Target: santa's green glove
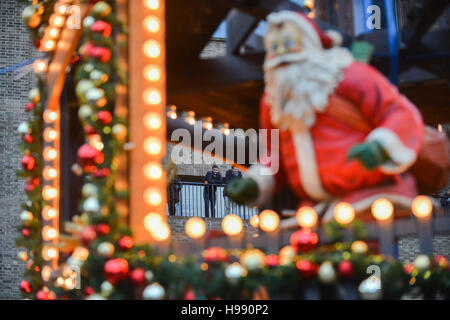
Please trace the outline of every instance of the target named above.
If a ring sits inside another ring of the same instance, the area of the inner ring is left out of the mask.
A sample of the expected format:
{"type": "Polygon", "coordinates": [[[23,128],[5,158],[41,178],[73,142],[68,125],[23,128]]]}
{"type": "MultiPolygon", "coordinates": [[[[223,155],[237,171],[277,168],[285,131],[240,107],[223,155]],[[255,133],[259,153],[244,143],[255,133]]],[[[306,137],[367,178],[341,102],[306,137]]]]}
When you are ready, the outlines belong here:
{"type": "Polygon", "coordinates": [[[364,143],[361,144],[357,144],[349,151],[348,156],[348,160],[357,159],[363,166],[369,170],[373,170],[384,163],[390,159],[388,155],[381,145],[381,144],[376,141],[372,141],[364,143]]]}
{"type": "Polygon", "coordinates": [[[259,194],[258,186],[255,180],[251,178],[243,178],[241,179],[233,179],[227,186],[225,190],[225,194],[234,202],[241,205],[248,204],[256,200],[259,194]]]}

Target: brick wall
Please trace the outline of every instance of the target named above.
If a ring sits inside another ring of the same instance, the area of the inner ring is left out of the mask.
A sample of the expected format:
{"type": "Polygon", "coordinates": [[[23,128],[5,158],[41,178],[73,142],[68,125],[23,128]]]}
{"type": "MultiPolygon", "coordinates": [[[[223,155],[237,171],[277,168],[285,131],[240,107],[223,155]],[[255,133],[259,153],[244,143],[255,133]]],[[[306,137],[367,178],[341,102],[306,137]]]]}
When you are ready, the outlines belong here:
{"type": "MultiPolygon", "coordinates": [[[[32,75],[23,73],[21,78],[20,73],[31,69],[24,67],[21,71],[8,73],[0,75],[0,299],[19,298],[18,285],[23,273],[24,266],[17,258],[17,250],[15,246],[15,240],[18,235],[16,227],[19,223],[20,205],[24,197],[24,181],[16,178],[16,172],[20,167],[20,161],[21,155],[17,148],[19,136],[17,132],[18,125],[29,117],[24,111],[25,105],[28,101],[28,93],[33,83],[32,75]]],[[[27,30],[21,21],[21,15],[24,5],[15,0],[1,0],[0,5],[0,69],[9,66],[31,59],[37,52],[32,49],[27,30]]]]}

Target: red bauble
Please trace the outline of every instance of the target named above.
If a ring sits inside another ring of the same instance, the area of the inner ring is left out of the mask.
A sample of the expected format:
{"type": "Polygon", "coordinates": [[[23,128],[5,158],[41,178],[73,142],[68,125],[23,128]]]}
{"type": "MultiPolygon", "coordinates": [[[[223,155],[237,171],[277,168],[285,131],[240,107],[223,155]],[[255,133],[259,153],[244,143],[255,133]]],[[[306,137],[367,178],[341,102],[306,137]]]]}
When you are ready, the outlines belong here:
{"type": "Polygon", "coordinates": [[[92,24],[90,28],[92,32],[96,32],[103,33],[101,34],[105,37],[109,37],[111,35],[112,29],[110,24],[106,22],[101,20],[98,20],[92,24]]]}
{"type": "Polygon", "coordinates": [[[354,272],[353,266],[351,262],[347,260],[344,260],[340,262],[338,266],[338,272],[340,276],[345,278],[349,278],[353,276],[354,272]]]}
{"type": "Polygon", "coordinates": [[[104,169],[100,169],[94,172],[93,171],[93,176],[96,178],[103,178],[109,176],[111,172],[109,168],[102,168],[104,169]]]}
{"type": "Polygon", "coordinates": [[[108,48],[102,47],[97,47],[93,46],[95,47],[90,48],[89,55],[94,58],[98,59],[102,62],[106,63],[107,62],[111,59],[111,52],[108,48]]]}
{"type": "Polygon", "coordinates": [[[31,285],[28,281],[24,280],[20,282],[20,291],[24,292],[25,293],[30,293],[31,291],[31,285]]]}
{"type": "Polygon", "coordinates": [[[265,257],[265,265],[270,268],[274,267],[279,265],[279,256],[274,254],[270,254],[265,257]]]}
{"type": "Polygon", "coordinates": [[[96,129],[92,126],[91,125],[87,125],[83,127],[84,132],[88,135],[91,135],[97,133],[96,129]]]}
{"type": "Polygon", "coordinates": [[[24,169],[30,171],[35,169],[36,165],[36,161],[33,156],[29,155],[25,155],[22,159],[22,165],[24,169]]]}
{"type": "Polygon", "coordinates": [[[48,291],[40,290],[36,295],[37,300],[53,300],[55,299],[55,295],[52,291],[48,291]]]}
{"type": "Polygon", "coordinates": [[[105,265],[104,267],[104,271],[106,279],[112,284],[115,285],[124,280],[128,278],[129,272],[129,266],[127,260],[126,260],[122,258],[115,258],[117,259],[108,260],[105,265]]]}
{"type": "Polygon", "coordinates": [[[95,225],[95,230],[97,234],[101,235],[105,235],[109,233],[110,232],[110,228],[108,224],[104,223],[101,223],[96,226],[95,225]]]}
{"type": "Polygon", "coordinates": [[[203,252],[203,257],[205,261],[209,263],[220,262],[227,262],[228,260],[228,255],[226,251],[222,248],[220,247],[210,247],[203,252]]]}
{"type": "Polygon", "coordinates": [[[297,269],[300,271],[301,275],[304,279],[309,279],[317,275],[319,269],[319,265],[316,264],[309,261],[310,260],[306,260],[302,259],[304,260],[299,260],[296,265],[297,269]]]}
{"type": "Polygon", "coordinates": [[[434,261],[439,267],[443,267],[444,268],[448,266],[448,262],[447,258],[441,255],[437,255],[434,257],[434,261]]]}
{"type": "Polygon", "coordinates": [[[308,229],[303,229],[298,231],[297,231],[291,235],[290,242],[293,247],[298,251],[296,252],[301,252],[303,253],[308,252],[312,250],[317,246],[318,242],[318,238],[317,234],[313,232],[308,229]]]}
{"type": "Polygon", "coordinates": [[[35,104],[33,102],[29,102],[26,106],[26,111],[28,112],[34,109],[35,108],[35,104]]]}
{"type": "Polygon", "coordinates": [[[138,285],[142,285],[146,283],[145,273],[146,271],[142,268],[136,268],[130,272],[130,279],[133,284],[138,285]]]}
{"type": "Polygon", "coordinates": [[[93,46],[92,42],[87,42],[80,47],[79,52],[82,56],[84,58],[86,58],[90,56],[91,55],[91,51],[94,46],[93,46]]]}
{"type": "Polygon", "coordinates": [[[134,245],[134,241],[133,240],[130,236],[123,236],[125,237],[120,238],[118,242],[118,246],[120,250],[126,251],[130,250],[134,245]]]}
{"type": "Polygon", "coordinates": [[[104,125],[105,125],[109,124],[112,120],[112,116],[110,112],[108,111],[106,111],[102,110],[104,111],[99,111],[97,114],[98,121],[104,125]]]}
{"type": "Polygon", "coordinates": [[[95,163],[95,159],[98,155],[100,152],[96,149],[87,144],[85,144],[80,147],[78,151],[78,155],[79,161],[82,166],[93,166],[95,163]]]}
{"type": "Polygon", "coordinates": [[[196,299],[194,291],[192,289],[188,289],[190,290],[187,290],[184,296],[184,300],[194,300],[196,299]]]}
{"type": "Polygon", "coordinates": [[[91,287],[89,286],[84,289],[84,294],[85,296],[89,296],[93,294],[94,292],[95,294],[95,290],[91,287]]]}
{"type": "Polygon", "coordinates": [[[411,274],[414,269],[414,265],[412,264],[408,264],[404,266],[404,270],[406,272],[404,273],[411,274]]]}
{"type": "Polygon", "coordinates": [[[85,246],[89,246],[91,242],[95,240],[97,236],[97,234],[94,227],[90,226],[82,229],[81,234],[81,239],[83,243],[85,246]]]}
{"type": "Polygon", "coordinates": [[[30,235],[30,230],[26,228],[23,228],[21,232],[24,237],[29,237],[30,235]]]}
{"type": "Polygon", "coordinates": [[[24,135],[23,139],[25,143],[29,144],[33,143],[34,139],[32,135],[27,133],[27,134],[24,135]]]}

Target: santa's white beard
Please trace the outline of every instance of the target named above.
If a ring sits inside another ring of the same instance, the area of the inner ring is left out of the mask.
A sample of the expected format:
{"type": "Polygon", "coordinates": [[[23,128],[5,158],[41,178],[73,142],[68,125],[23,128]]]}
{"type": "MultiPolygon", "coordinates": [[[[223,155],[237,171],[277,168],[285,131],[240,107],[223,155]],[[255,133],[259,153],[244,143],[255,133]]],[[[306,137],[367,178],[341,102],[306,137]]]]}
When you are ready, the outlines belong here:
{"type": "Polygon", "coordinates": [[[354,60],[348,50],[341,48],[334,48],[326,50],[305,51],[295,54],[291,53],[266,61],[264,66],[265,72],[266,90],[271,108],[271,119],[274,126],[284,130],[288,129],[300,132],[310,128],[316,123],[316,112],[323,112],[328,104],[329,97],[334,91],[342,79],[343,70],[354,60]],[[283,66],[280,64],[288,64],[283,66]]]}

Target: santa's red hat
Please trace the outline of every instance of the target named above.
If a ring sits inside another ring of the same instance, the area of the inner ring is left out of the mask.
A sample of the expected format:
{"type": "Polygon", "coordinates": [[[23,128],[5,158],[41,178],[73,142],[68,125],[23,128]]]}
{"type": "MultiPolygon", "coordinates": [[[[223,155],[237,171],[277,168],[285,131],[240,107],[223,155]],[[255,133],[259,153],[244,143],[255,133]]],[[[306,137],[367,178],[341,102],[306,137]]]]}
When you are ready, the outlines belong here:
{"type": "Polygon", "coordinates": [[[311,45],[312,45],[317,49],[323,48],[324,49],[329,49],[333,47],[342,45],[343,40],[341,35],[339,32],[332,30],[322,31],[316,23],[311,19],[301,12],[285,11],[281,11],[272,13],[267,16],[267,22],[271,25],[278,25],[284,22],[290,22],[294,24],[302,33],[304,37],[308,38],[311,45]]]}

